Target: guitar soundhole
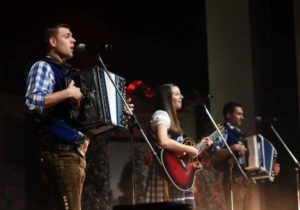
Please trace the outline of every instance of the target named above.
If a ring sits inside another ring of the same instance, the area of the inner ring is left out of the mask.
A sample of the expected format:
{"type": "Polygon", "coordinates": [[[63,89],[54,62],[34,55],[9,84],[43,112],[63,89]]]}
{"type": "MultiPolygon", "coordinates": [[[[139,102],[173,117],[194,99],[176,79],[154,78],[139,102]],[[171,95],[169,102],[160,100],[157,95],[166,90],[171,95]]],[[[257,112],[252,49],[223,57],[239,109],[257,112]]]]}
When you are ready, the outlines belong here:
{"type": "Polygon", "coordinates": [[[194,141],[190,140],[191,139],[186,139],[184,142],[185,145],[191,146],[195,146],[195,145],[194,141]]]}
{"type": "Polygon", "coordinates": [[[200,161],[194,161],[192,164],[192,165],[195,170],[202,170],[203,169],[203,165],[202,164],[200,161]]]}

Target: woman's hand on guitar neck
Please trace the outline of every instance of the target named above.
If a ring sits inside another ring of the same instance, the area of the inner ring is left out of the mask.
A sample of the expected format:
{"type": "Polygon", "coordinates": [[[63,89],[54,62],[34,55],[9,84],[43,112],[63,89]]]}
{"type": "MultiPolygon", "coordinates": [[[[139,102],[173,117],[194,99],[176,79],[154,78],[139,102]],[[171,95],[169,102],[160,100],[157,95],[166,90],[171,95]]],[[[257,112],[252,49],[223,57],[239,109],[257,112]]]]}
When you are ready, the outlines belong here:
{"type": "Polygon", "coordinates": [[[213,144],[213,140],[212,139],[208,137],[205,137],[201,139],[201,142],[205,144],[205,145],[209,147],[210,146],[213,144]]]}

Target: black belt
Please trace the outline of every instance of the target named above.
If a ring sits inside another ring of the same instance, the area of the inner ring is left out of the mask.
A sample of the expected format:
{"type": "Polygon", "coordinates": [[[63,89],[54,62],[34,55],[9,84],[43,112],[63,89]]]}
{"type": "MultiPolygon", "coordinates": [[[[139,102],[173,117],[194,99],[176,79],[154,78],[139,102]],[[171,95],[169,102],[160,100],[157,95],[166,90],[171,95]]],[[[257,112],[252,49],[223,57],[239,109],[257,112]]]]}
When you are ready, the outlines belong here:
{"type": "Polygon", "coordinates": [[[45,134],[42,138],[41,146],[42,150],[47,150],[54,151],[52,150],[60,151],[64,151],[68,152],[68,151],[72,152],[77,151],[77,145],[76,145],[73,143],[66,143],[56,139],[56,138],[49,134],[45,134]]]}

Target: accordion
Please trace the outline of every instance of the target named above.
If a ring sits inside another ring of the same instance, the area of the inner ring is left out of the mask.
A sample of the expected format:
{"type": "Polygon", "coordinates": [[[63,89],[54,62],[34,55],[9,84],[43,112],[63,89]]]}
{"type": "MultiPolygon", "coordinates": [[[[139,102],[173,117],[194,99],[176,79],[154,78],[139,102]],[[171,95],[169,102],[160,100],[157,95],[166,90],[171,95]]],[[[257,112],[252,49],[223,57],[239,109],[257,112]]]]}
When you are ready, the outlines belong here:
{"type": "Polygon", "coordinates": [[[274,166],[276,162],[277,154],[277,152],[273,145],[266,139],[261,135],[259,134],[255,135],[249,136],[244,139],[249,153],[246,157],[245,169],[249,174],[251,178],[254,182],[257,180],[263,179],[267,179],[270,181],[274,181],[274,166]]]}
{"type": "Polygon", "coordinates": [[[104,69],[97,66],[90,69],[74,72],[67,75],[66,80],[67,86],[73,79],[76,86],[80,88],[84,96],[84,98],[79,108],[78,108],[70,103],[68,117],[69,121],[78,127],[84,129],[93,134],[99,134],[113,128],[127,129],[128,121],[127,123],[127,118],[124,113],[124,103],[121,97],[125,98],[126,90],[126,82],[124,78],[113,73],[108,72],[114,83],[111,80],[104,69]],[[120,91],[122,96],[120,96],[115,87],[114,84],[120,91]]]}

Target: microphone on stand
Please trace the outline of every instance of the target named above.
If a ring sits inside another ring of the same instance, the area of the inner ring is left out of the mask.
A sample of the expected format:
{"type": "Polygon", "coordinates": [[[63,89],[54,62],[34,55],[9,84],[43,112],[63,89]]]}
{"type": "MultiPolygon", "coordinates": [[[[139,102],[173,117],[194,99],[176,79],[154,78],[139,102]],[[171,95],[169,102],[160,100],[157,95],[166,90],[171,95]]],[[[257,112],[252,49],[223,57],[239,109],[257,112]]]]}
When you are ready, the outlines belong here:
{"type": "Polygon", "coordinates": [[[203,107],[205,104],[210,102],[210,101],[213,97],[213,95],[209,93],[205,96],[201,97],[186,97],[184,105],[185,107],[194,108],[198,106],[199,106],[203,107]]]}
{"type": "Polygon", "coordinates": [[[205,96],[197,100],[197,104],[198,103],[197,105],[201,105],[203,106],[207,103],[211,103],[210,102],[213,98],[214,96],[210,93],[205,96]]]}
{"type": "Polygon", "coordinates": [[[81,43],[80,43],[76,45],[76,50],[77,52],[94,51],[98,52],[101,51],[111,51],[112,49],[112,45],[106,43],[102,44],[92,45],[81,43]]]}
{"type": "Polygon", "coordinates": [[[255,118],[256,122],[263,123],[271,124],[275,122],[278,122],[279,121],[278,118],[274,117],[270,118],[265,118],[260,116],[256,116],[255,118]]]}

